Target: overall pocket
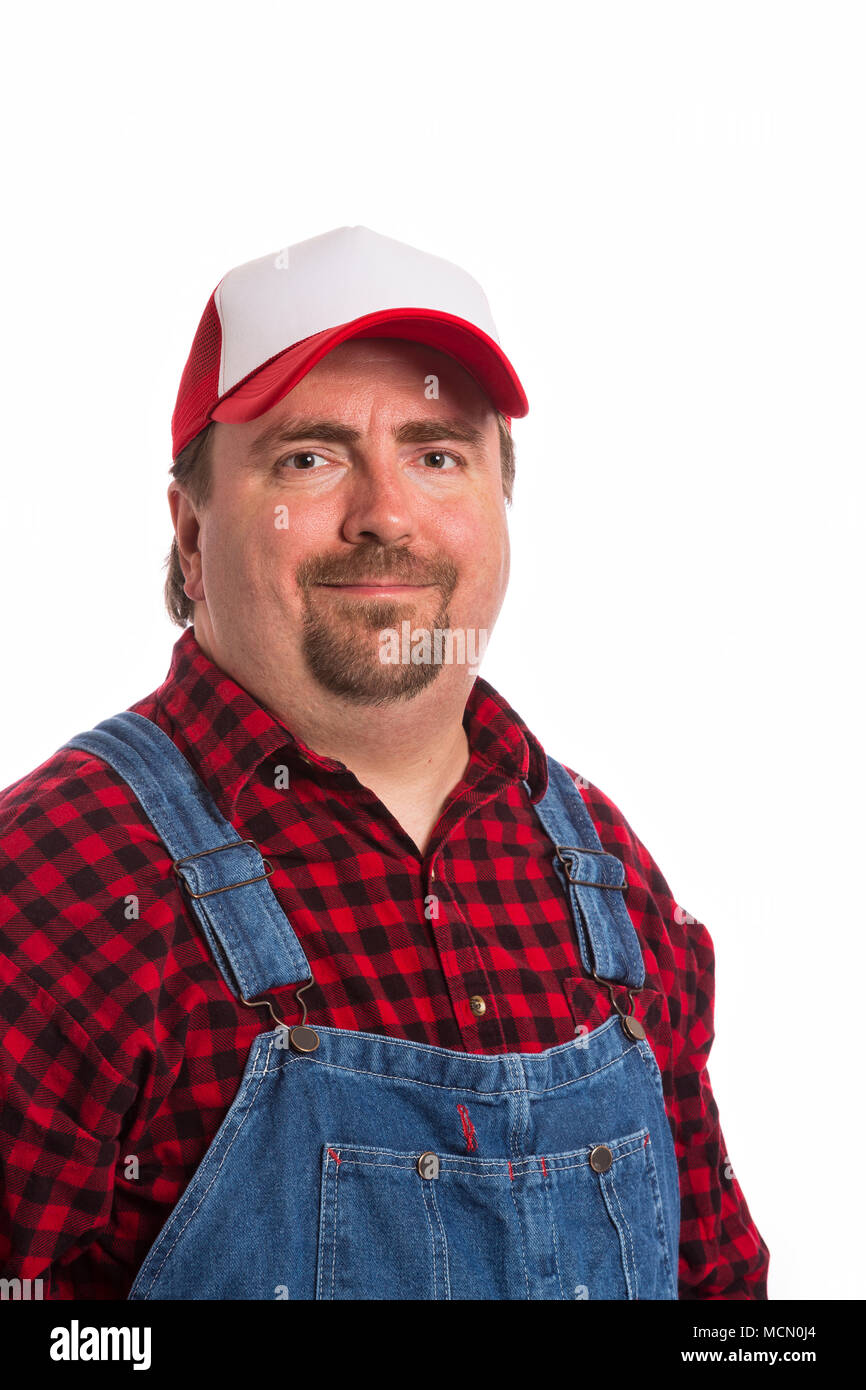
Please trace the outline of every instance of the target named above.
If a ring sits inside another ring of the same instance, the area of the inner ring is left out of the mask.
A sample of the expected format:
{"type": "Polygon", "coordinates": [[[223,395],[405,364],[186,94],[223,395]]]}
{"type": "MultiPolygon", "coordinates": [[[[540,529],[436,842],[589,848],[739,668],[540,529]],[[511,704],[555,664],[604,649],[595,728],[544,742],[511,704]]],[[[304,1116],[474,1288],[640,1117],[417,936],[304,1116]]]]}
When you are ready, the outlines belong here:
{"type": "Polygon", "coordinates": [[[437,1300],[450,1298],[448,1245],[440,1211],[438,1182],[422,1175],[418,1165],[424,1154],[333,1144],[323,1145],[316,1287],[316,1299],[437,1300]]]}
{"type": "Polygon", "coordinates": [[[568,1152],[510,1159],[355,1146],[333,1142],[322,1146],[316,1298],[365,1300],[516,1299],[676,1299],[665,1236],[664,1221],[649,1129],[568,1152]]]}
{"type": "Polygon", "coordinates": [[[676,1300],[677,1286],[671,1264],[662,1202],[650,1132],[646,1127],[616,1141],[603,1140],[591,1149],[580,1151],[569,1164],[554,1160],[555,1181],[558,1186],[557,1211],[565,1262],[574,1282],[570,1296],[577,1299],[676,1300]]]}

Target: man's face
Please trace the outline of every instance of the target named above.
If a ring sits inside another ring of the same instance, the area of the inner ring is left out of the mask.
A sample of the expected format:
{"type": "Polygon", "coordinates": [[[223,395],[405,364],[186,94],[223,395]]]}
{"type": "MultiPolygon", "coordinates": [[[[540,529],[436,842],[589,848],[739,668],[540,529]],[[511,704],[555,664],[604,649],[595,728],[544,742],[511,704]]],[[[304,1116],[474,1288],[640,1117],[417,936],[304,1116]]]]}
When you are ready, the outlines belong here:
{"type": "Polygon", "coordinates": [[[321,687],[356,704],[411,698],[450,668],[442,662],[383,661],[383,630],[449,629],[464,630],[469,663],[475,659],[498,615],[507,585],[509,556],[496,415],[488,397],[455,361],[443,353],[402,339],[352,340],[333,350],[266,414],[245,424],[217,423],[212,437],[212,494],[199,519],[200,578],[192,574],[186,590],[196,601],[196,635],[217,663],[254,687],[260,672],[268,689],[301,670],[321,687]]]}

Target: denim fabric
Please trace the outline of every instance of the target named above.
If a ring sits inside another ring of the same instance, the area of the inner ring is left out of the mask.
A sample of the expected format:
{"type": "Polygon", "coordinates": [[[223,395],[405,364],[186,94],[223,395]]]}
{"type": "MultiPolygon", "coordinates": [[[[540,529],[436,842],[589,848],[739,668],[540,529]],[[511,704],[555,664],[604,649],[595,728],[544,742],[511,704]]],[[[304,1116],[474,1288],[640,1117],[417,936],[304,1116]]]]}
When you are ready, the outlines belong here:
{"type": "MultiPolygon", "coordinates": [[[[646,1038],[632,1038],[615,1013],[602,1026],[568,1043],[537,1053],[471,1054],[361,1031],[332,1028],[308,1019],[320,1042],[313,1052],[297,1052],[284,1025],[256,1036],[237,1095],[208,1150],[137,1274],[129,1299],[676,1299],[680,1208],[677,1162],[657,1064],[646,1038]]],[[[198,898],[189,898],[230,991],[249,1002],[273,987],[312,978],[305,955],[265,876],[261,854],[222,817],[204,785],[168,736],[149,720],[126,710],[68,742],[106,760],[127,780],[174,860],[198,855],[175,869],[198,898]]],[[[604,852],[581,797],[565,769],[549,757],[550,786],[535,810],[557,850],[554,861],[572,907],[581,958],[586,970],[638,990],[645,979],[640,944],[618,887],[625,881],[621,861],[604,852]]]]}

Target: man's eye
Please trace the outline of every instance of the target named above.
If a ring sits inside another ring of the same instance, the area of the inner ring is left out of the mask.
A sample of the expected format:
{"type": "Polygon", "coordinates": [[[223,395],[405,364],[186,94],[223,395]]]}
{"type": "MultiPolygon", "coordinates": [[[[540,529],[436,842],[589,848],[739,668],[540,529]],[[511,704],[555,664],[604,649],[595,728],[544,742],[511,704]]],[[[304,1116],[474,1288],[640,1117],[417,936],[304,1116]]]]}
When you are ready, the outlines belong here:
{"type": "Polygon", "coordinates": [[[426,460],[439,460],[431,465],[438,471],[451,471],[451,469],[444,465],[442,461],[450,459],[455,467],[461,467],[461,460],[455,455],[441,451],[430,451],[422,457],[426,460]]]}
{"type": "Polygon", "coordinates": [[[286,456],[280,460],[280,467],[288,467],[290,471],[311,471],[315,469],[315,465],[312,461],[317,459],[324,463],[329,461],[322,456],[310,451],[299,451],[286,456]]]}

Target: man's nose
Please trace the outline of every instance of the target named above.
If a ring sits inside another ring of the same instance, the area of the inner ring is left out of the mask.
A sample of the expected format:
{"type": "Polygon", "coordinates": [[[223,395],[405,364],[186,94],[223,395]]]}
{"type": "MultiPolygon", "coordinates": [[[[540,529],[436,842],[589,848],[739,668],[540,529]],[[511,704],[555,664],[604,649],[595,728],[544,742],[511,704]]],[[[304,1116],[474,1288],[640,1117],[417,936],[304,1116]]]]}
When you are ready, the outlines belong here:
{"type": "Polygon", "coordinates": [[[407,541],[417,533],[417,498],[413,494],[412,485],[403,468],[383,454],[368,458],[363,465],[355,469],[346,494],[346,508],[343,524],[343,537],[353,543],[375,540],[384,545],[392,545],[407,541]]]}

